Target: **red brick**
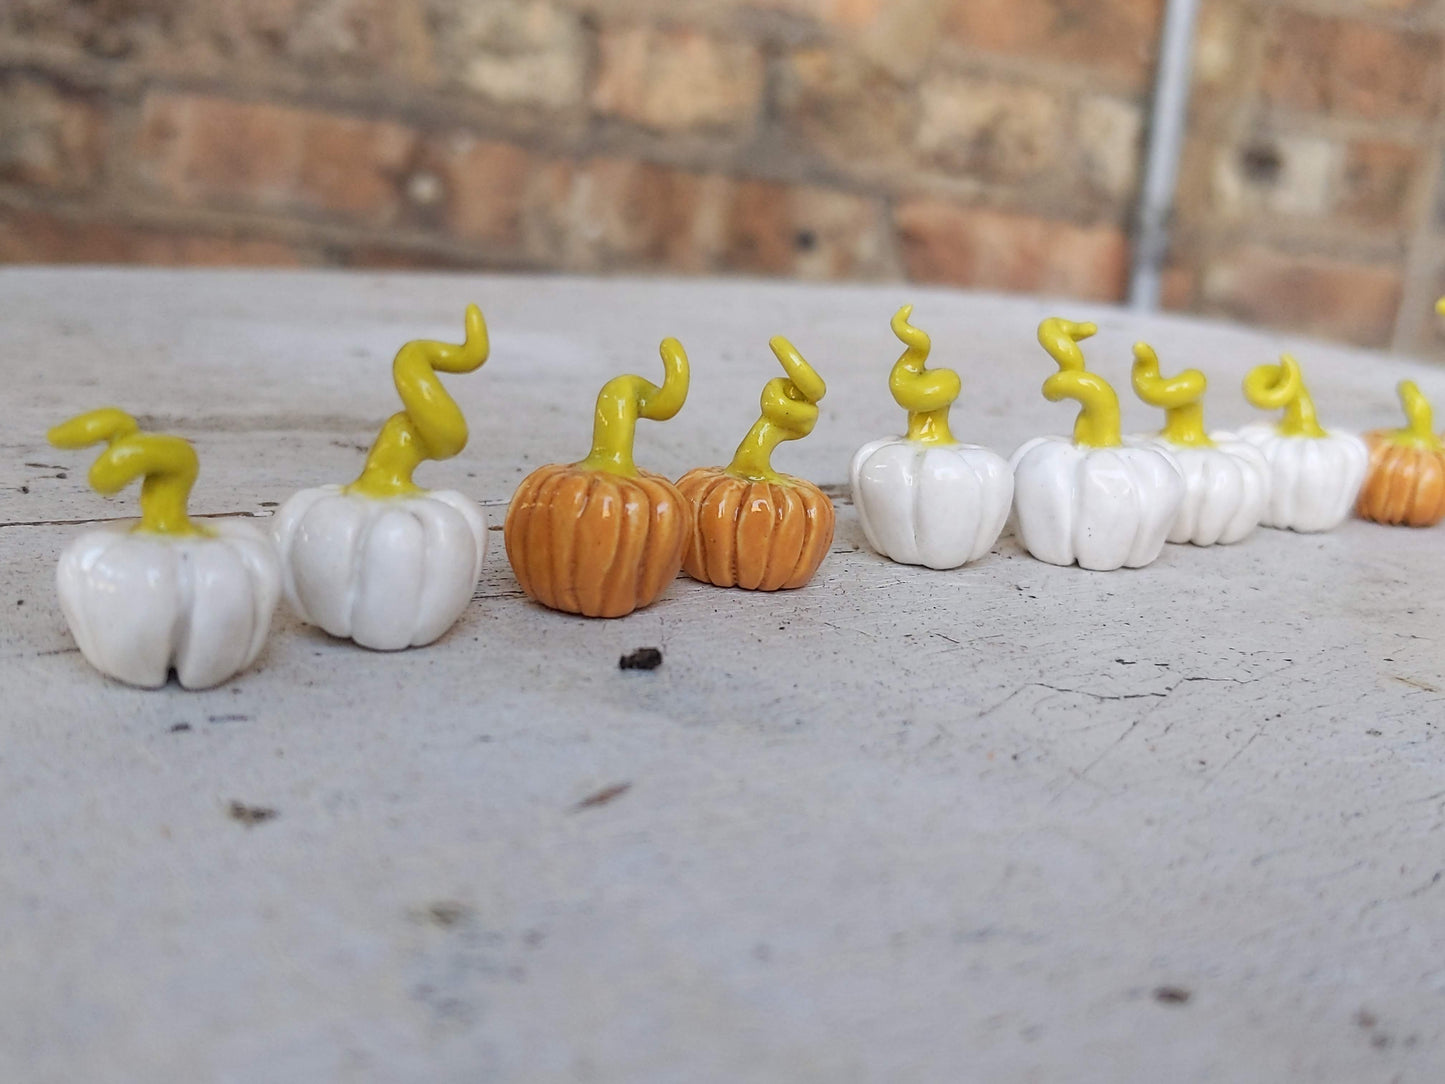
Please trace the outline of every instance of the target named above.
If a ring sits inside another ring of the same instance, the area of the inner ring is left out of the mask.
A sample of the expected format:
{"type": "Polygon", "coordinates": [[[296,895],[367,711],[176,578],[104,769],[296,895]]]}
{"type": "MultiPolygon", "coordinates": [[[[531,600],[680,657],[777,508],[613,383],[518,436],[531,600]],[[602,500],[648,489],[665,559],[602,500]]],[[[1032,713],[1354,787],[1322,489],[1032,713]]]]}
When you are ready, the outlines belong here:
{"type": "Polygon", "coordinates": [[[1036,58],[1052,63],[1062,61],[1085,64],[1100,68],[1141,89],[1147,86],[1160,29],[1164,0],[954,0],[944,18],[945,33],[969,49],[1036,58]]]}
{"type": "Polygon", "coordinates": [[[1402,292],[1401,273],[1394,267],[1375,264],[1360,264],[1315,257],[1290,255],[1248,245],[1234,250],[1212,261],[1205,271],[1203,290],[1206,307],[1246,322],[1295,329],[1366,345],[1384,345],[1391,340],[1402,292]]]}
{"type": "Polygon", "coordinates": [[[439,75],[499,104],[538,110],[549,120],[555,120],[556,111],[581,106],[585,99],[589,43],[580,13],[540,0],[494,0],[488,3],[457,3],[433,6],[439,75]]]}
{"type": "Polygon", "coordinates": [[[290,68],[308,75],[339,73],[423,79],[432,64],[424,0],[91,0],[67,3],[54,0],[7,0],[0,4],[0,35],[46,45],[49,53],[68,52],[108,60],[120,60],[169,73],[193,73],[211,77],[226,67],[249,74],[259,67],[290,68]]]}
{"type": "Polygon", "coordinates": [[[1424,119],[1432,115],[1438,102],[1441,43],[1438,36],[1295,12],[1278,13],[1269,38],[1261,79],[1261,90],[1269,102],[1299,109],[1373,119],[1398,118],[1424,119]]]}
{"type": "Polygon", "coordinates": [[[217,266],[239,265],[285,267],[317,262],[315,254],[280,242],[262,239],[176,233],[102,221],[75,220],[34,212],[0,213],[0,261],[11,263],[96,263],[217,266]]]}
{"type": "Polygon", "coordinates": [[[400,205],[400,184],[416,144],[416,134],[391,122],[359,119],[292,107],[189,95],[154,94],[146,98],[136,152],[143,176],[167,196],[188,204],[240,204],[266,209],[304,208],[370,222],[390,221],[400,205]]]}
{"type": "Polygon", "coordinates": [[[1164,267],[1161,277],[1161,308],[1170,311],[1187,311],[1194,308],[1198,285],[1198,275],[1194,268],[1178,264],[1164,267]]]}
{"type": "Polygon", "coordinates": [[[62,92],[43,80],[13,75],[0,80],[0,180],[26,185],[75,189],[86,187],[98,178],[103,163],[107,126],[101,109],[86,98],[62,92]]]}
{"type": "Polygon", "coordinates": [[[879,277],[893,270],[888,261],[882,210],[875,202],[835,191],[806,186],[789,186],[757,181],[738,182],[732,194],[721,261],[722,269],[820,279],[879,277]]]}
{"type": "Polygon", "coordinates": [[[926,81],[919,89],[918,148],[935,162],[953,173],[968,173],[990,181],[1007,182],[1040,176],[1054,166],[1065,143],[1062,134],[1063,101],[1049,90],[1020,82],[942,74],[926,81]]]}
{"type": "Polygon", "coordinates": [[[1112,225],[1083,226],[1022,214],[966,207],[929,198],[904,202],[895,213],[906,272],[911,279],[928,282],[944,282],[984,289],[1059,294],[1082,299],[1115,300],[1122,298],[1127,275],[1128,245],[1122,230],[1112,225]]]}
{"type": "Polygon", "coordinates": [[[651,267],[696,272],[708,269],[719,246],[730,186],[727,180],[640,162],[617,159],[593,159],[579,166],[570,207],[568,264],[575,268],[621,267],[651,267]]]}
{"type": "Polygon", "coordinates": [[[595,110],[662,131],[708,128],[743,131],[752,128],[760,107],[764,76],[762,54],[750,43],[715,39],[691,30],[661,30],[648,27],[604,30],[599,42],[600,68],[592,98],[595,110]]]}
{"type": "Polygon", "coordinates": [[[793,144],[810,147],[840,170],[867,179],[908,176],[917,163],[912,136],[918,125],[918,107],[914,92],[882,68],[846,51],[816,47],[793,52],[783,70],[779,95],[781,120],[793,144]]]}
{"type": "Polygon", "coordinates": [[[453,239],[479,244],[508,256],[557,262],[562,255],[561,235],[571,190],[572,164],[539,156],[514,145],[492,141],[480,141],[464,134],[429,141],[418,165],[419,174],[429,173],[441,183],[442,224],[453,239]]]}
{"type": "Polygon", "coordinates": [[[1409,222],[1413,192],[1423,166],[1420,153],[1416,148],[1380,140],[1360,140],[1351,144],[1346,153],[1343,178],[1337,202],[1338,212],[1371,225],[1398,226],[1409,222]]]}
{"type": "Polygon", "coordinates": [[[399,200],[399,188],[417,144],[417,134],[395,123],[309,113],[303,123],[303,141],[294,198],[311,207],[359,219],[384,220],[395,214],[399,200]]]}

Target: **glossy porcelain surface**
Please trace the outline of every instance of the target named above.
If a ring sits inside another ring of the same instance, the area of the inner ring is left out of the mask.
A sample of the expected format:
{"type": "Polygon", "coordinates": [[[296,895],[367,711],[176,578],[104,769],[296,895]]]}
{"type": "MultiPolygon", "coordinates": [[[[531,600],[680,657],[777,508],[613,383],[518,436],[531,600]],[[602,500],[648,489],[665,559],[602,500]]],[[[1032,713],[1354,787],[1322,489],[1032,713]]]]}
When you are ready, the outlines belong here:
{"type": "Polygon", "coordinates": [[[767,591],[797,588],[808,584],[830,549],[835,527],[835,513],[831,500],[809,481],[784,476],[780,481],[740,479],[721,467],[697,468],[680,478],[676,486],[692,509],[693,529],[684,557],[684,571],[692,578],[718,586],[767,591]]]}
{"type": "Polygon", "coordinates": [[[857,450],[849,467],[853,501],[869,545],[884,556],[901,563],[948,570],[978,559],[990,551],[1008,518],[1014,491],[1014,477],[1008,461],[991,450],[977,445],[954,443],[927,443],[900,437],[875,440],[857,450]]]}
{"type": "Polygon", "coordinates": [[[489,357],[489,335],[481,309],[474,304],[468,306],[465,315],[466,339],[461,345],[428,340],[412,340],[399,349],[393,363],[393,380],[404,409],[387,420],[369,452],[361,476],[347,488],[349,492],[373,498],[408,496],[423,492],[413,481],[413,473],[423,461],[452,458],[464,448],[468,439],[467,423],[461,410],[435,373],[466,373],[478,369],[489,357]]]}
{"type": "Polygon", "coordinates": [[[1364,438],[1370,453],[1370,465],[1357,502],[1357,515],[1389,525],[1431,526],[1445,516],[1445,445],[1433,431],[1433,409],[1414,381],[1405,380],[1397,386],[1407,423],[1403,429],[1370,431],[1364,438]]]}
{"type": "Polygon", "coordinates": [[[537,470],[522,483],[509,506],[504,535],[508,556],[519,583],[528,596],[550,608],[591,617],[618,618],[657,600],[680,571],[688,535],[689,505],[675,486],[664,477],[640,470],[633,478],[568,465],[550,465],[537,470]]]}
{"type": "Polygon", "coordinates": [[[273,536],[282,559],[286,596],[299,617],[331,634],[379,651],[426,645],[439,638],[456,622],[471,599],[487,548],[486,518],[473,501],[456,491],[426,491],[420,496],[373,498],[331,485],[296,492],[282,507],[273,524],[273,536]]]}
{"type": "Polygon", "coordinates": [[[1253,445],[1223,432],[1215,432],[1208,445],[1180,445],[1159,434],[1131,438],[1131,444],[1158,448],[1170,454],[1184,475],[1186,492],[1167,538],[1168,542],[1201,546],[1238,543],[1258,527],[1267,506],[1270,492],[1270,468],[1261,451],[1253,445]]]}
{"type": "Polygon", "coordinates": [[[280,570],[270,539],[247,523],[213,520],[208,534],[166,535],[134,530],[135,523],[114,524],[85,533],[65,548],[58,567],[57,582],[62,610],[84,657],[100,672],[132,685],[152,688],[164,685],[172,668],[185,688],[202,689],[217,685],[249,667],[261,651],[280,592],[280,570]]]}
{"type": "Polygon", "coordinates": [[[1357,502],[1357,511],[1360,516],[1384,524],[1424,527],[1436,524],[1445,516],[1445,451],[1399,443],[1391,431],[1374,431],[1364,435],[1370,457],[1369,468],[1357,502]]]}
{"type": "Polygon", "coordinates": [[[833,536],[835,516],[831,501],[813,483],[778,472],[772,465],[772,453],[782,442],[800,439],[812,432],[819,415],[817,404],[826,394],[826,383],[787,339],[776,335],[768,344],[787,375],[767,381],[760,396],[760,415],[738,446],[729,466],[697,468],[680,478],[677,486],[689,504],[690,527],[683,568],[692,578],[719,586],[768,591],[801,587],[809,581],[826,556],[833,536]]]}
{"type": "Polygon", "coordinates": [[[951,369],[927,366],[932,341],[924,331],[911,323],[912,305],[897,310],[890,327],[906,348],[889,373],[889,389],[896,403],[907,411],[908,424],[905,436],[875,440],[863,446],[852,457],[849,473],[851,492],[867,540],[873,549],[896,562],[944,569],[957,567],[989,552],[1007,520],[1013,493],[1013,473],[1005,459],[988,449],[954,440],[948,415],[963,386],[959,375],[951,369]]]}
{"type": "Polygon", "coordinates": [[[600,618],[620,617],[657,600],[680,570],[690,527],[690,507],[667,478],[638,469],[633,454],[637,419],[665,420],[673,417],[685,402],[690,376],[686,354],[677,339],[665,339],[659,348],[664,368],[664,382],[658,386],[637,375],[616,376],[601,389],[595,407],[592,451],[576,464],[543,466],[526,477],[512,497],[503,529],[507,556],[521,588],[530,598],[553,609],[600,618]]]}
{"type": "Polygon", "coordinates": [[[1242,428],[1236,436],[1260,449],[1270,467],[1270,495],[1261,519],[1262,525],[1301,532],[1318,532],[1336,528],[1351,512],[1369,466],[1369,452],[1363,440],[1354,434],[1335,431],[1322,436],[1294,436],[1281,432],[1277,425],[1259,424],[1242,428]]]}
{"type": "Polygon", "coordinates": [[[1084,447],[1064,437],[1049,436],[1028,441],[1014,453],[1016,531],[1023,546],[1037,559],[1056,565],[1078,564],[1082,568],[1101,571],[1148,565],[1159,556],[1186,492],[1184,476],[1171,454],[1154,447],[1084,447]]]}

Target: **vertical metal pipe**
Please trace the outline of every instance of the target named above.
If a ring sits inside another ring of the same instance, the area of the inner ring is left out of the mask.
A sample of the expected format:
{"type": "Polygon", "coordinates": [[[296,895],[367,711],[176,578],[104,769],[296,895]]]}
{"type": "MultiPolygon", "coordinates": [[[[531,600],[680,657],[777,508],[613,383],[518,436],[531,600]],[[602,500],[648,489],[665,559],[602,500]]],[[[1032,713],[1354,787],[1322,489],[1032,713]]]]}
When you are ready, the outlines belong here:
{"type": "Polygon", "coordinates": [[[1135,244],[1129,295],[1130,308],[1140,311],[1152,311],[1158,308],[1161,288],[1161,271],[1167,255],[1176,184],[1184,135],[1190,88],[1194,29],[1200,0],[1167,0],[1152,107],[1145,167],[1137,211],[1135,244]]]}

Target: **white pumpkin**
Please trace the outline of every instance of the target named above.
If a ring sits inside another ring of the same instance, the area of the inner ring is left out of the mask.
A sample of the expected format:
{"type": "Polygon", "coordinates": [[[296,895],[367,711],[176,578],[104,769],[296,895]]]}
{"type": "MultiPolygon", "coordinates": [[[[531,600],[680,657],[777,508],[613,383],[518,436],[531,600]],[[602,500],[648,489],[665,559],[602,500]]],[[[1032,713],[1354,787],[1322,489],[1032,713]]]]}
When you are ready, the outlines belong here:
{"type": "Polygon", "coordinates": [[[1303,532],[1320,532],[1336,528],[1350,515],[1369,468],[1369,450],[1362,438],[1352,433],[1333,431],[1324,436],[1287,435],[1271,424],[1255,424],[1240,430],[1237,438],[1257,448],[1269,465],[1270,493],[1261,522],[1266,526],[1303,532]]]}
{"type": "Polygon", "coordinates": [[[909,322],[913,306],[904,306],[895,313],[890,327],[906,349],[890,371],[889,386],[894,400],[909,413],[907,435],[874,440],[856,451],[850,466],[851,492],[867,541],[879,553],[897,562],[948,570],[988,554],[1007,520],[1013,493],[1013,474],[1005,459],[983,446],[956,442],[949,428],[949,412],[961,389],[961,379],[952,369],[925,367],[932,346],[929,335],[909,322]]]}
{"type": "Polygon", "coordinates": [[[172,668],[184,688],[201,689],[217,685],[249,667],[261,652],[280,592],[280,569],[270,541],[250,524],[221,520],[207,526],[203,534],[161,534],[135,529],[133,523],[112,524],[83,534],[64,550],[57,571],[57,586],[63,612],[84,657],[99,671],[129,684],[151,688],[165,684],[172,668]]]}
{"type": "Polygon", "coordinates": [[[1257,447],[1223,432],[1211,434],[1212,445],[1181,445],[1157,435],[1136,438],[1133,443],[1159,449],[1171,455],[1185,479],[1185,494],[1174,522],[1167,535],[1167,542],[1205,546],[1236,543],[1249,535],[1259,525],[1271,492],[1269,465],[1257,447]]]}
{"type": "Polygon", "coordinates": [[[420,496],[379,498],[345,493],[340,485],[329,485],[296,492],[278,512],[272,532],[283,561],[285,595],[300,617],[331,634],[377,650],[395,650],[434,642],[454,624],[472,597],[486,552],[487,526],[484,514],[471,500],[456,491],[426,491],[420,496]]]}
{"type": "Polygon", "coordinates": [[[1007,520],[1014,493],[1014,476],[1006,459],[979,445],[925,443],[899,436],[872,441],[855,452],[850,468],[852,495],[868,545],[896,562],[947,570],[978,559],[990,551],[1007,520]]]}
{"type": "Polygon", "coordinates": [[[1014,503],[1018,538],[1029,554],[1048,563],[1102,571],[1146,566],[1159,556],[1185,495],[1185,478],[1171,454],[1158,448],[1122,445],[1099,447],[1080,445],[1066,437],[1048,436],[1027,441],[1012,456],[1015,479],[1014,503]]]}
{"type": "Polygon", "coordinates": [[[1261,409],[1280,409],[1284,412],[1278,425],[1256,424],[1242,428],[1237,437],[1259,449],[1270,466],[1271,491],[1262,521],[1267,526],[1304,532],[1326,531],[1337,527],[1351,513],[1369,468],[1369,450],[1362,438],[1352,433],[1326,431],[1318,422],[1314,406],[1297,361],[1285,353],[1277,364],[1256,365],[1243,380],[1246,399],[1261,409]]]}

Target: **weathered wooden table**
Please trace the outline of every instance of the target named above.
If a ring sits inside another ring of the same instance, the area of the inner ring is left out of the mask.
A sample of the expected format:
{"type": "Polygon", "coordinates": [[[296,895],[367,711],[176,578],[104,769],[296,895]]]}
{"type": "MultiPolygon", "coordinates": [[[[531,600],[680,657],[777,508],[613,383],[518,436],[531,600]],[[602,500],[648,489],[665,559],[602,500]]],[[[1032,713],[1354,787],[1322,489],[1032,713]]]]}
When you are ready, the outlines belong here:
{"type": "Polygon", "coordinates": [[[947,573],[897,566],[868,553],[844,490],[851,449],[903,425],[885,382],[899,349],[887,321],[903,300],[965,382],[954,431],[1001,449],[1072,424],[1072,409],[1039,396],[1052,364],[1032,339],[1038,319],[1053,311],[1101,323],[1087,354],[1124,392],[1127,429],[1157,424],[1126,392],[1130,343],[1153,340],[1168,371],[1197,364],[1213,374],[1212,423],[1233,426],[1254,416],[1236,393],[1244,370],[1290,346],[1301,356],[1327,426],[1396,425],[1393,382],[1410,374],[1445,404],[1445,375],[1414,363],[1202,322],[911,288],[339,274],[10,270],[0,274],[0,371],[5,409],[0,484],[0,1076],[4,1081],[1173,1081],[1445,1079],[1445,792],[1442,534],[1353,523],[1322,537],[1263,530],[1235,548],[1172,547],[1149,569],[1099,574],[1035,563],[1006,537],[980,565],[947,573]],[[376,426],[397,407],[388,363],[409,337],[459,338],[467,300],[487,310],[494,350],[484,370],[447,381],[472,420],[471,446],[420,476],[478,496],[498,529],[511,489],[535,465],[585,454],[596,388],[622,370],[658,375],[657,340],[677,334],[693,358],[692,399],[674,422],[639,426],[638,462],[669,474],[726,460],[777,367],[765,342],[786,333],[831,383],[816,433],[779,451],[778,466],[831,485],[841,510],[834,551],[811,587],[774,596],[722,591],[681,579],[659,605],[621,621],[597,622],[541,611],[518,593],[496,533],[474,604],[442,643],[410,653],[372,654],[300,626],[283,608],[259,667],[213,692],[135,691],[98,677],[74,649],[51,581],[58,552],[83,524],[133,513],[134,492],[108,502],[85,486],[92,453],[49,449],[43,431],[70,412],[115,402],[195,441],[203,461],[195,511],[264,517],[295,488],[352,478],[376,426]],[[655,672],[620,672],[619,654],[655,644],[666,658],[655,672]]]}

